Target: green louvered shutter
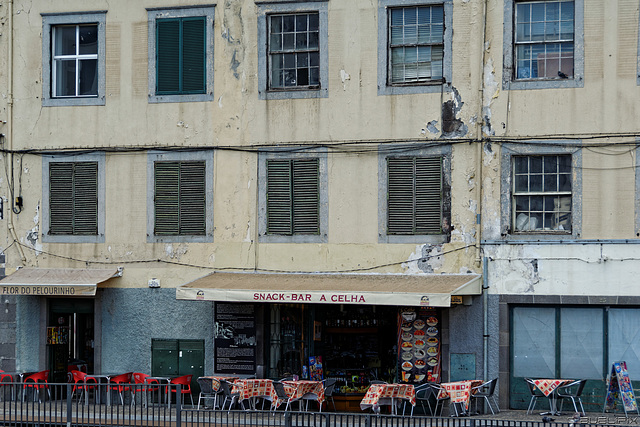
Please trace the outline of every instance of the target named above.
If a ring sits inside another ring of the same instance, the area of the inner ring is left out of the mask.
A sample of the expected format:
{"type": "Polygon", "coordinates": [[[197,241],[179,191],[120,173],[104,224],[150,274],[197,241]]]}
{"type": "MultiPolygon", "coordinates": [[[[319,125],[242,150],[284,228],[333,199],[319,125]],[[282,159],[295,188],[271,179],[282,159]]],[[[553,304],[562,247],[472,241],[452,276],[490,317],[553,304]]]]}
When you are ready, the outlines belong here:
{"type": "Polygon", "coordinates": [[[415,174],[416,178],[415,185],[415,234],[423,235],[432,234],[442,234],[442,202],[443,198],[442,177],[442,158],[438,157],[430,157],[428,158],[416,158],[415,167],[415,174]]]}
{"type": "Polygon", "coordinates": [[[55,162],[50,164],[49,171],[50,228],[49,233],[53,235],[98,235],[98,191],[97,174],[98,166],[96,162],[55,162]]]}
{"type": "Polygon", "coordinates": [[[97,180],[98,172],[98,166],[97,162],[81,162],[74,164],[74,174],[73,203],[74,209],[73,234],[80,235],[98,235],[98,184],[97,180]]]}
{"type": "Polygon", "coordinates": [[[291,235],[293,233],[291,177],[291,160],[267,160],[267,234],[291,235]]]}
{"type": "Polygon", "coordinates": [[[73,229],[73,163],[60,163],[56,162],[49,165],[49,201],[50,223],[49,233],[52,235],[73,235],[73,229]]]}
{"type": "Polygon", "coordinates": [[[319,164],[318,159],[298,159],[293,161],[293,230],[294,234],[319,234],[319,164]]]}
{"type": "Polygon", "coordinates": [[[157,235],[177,235],[179,232],[179,198],[180,162],[155,162],[154,167],[155,186],[154,209],[155,214],[154,233],[157,235]]]}
{"type": "Polygon", "coordinates": [[[156,49],[157,60],[156,65],[156,94],[174,94],[180,92],[180,67],[181,63],[180,56],[180,29],[181,23],[179,19],[158,19],[156,25],[156,40],[157,44],[156,49]]]}
{"type": "Polygon", "coordinates": [[[205,63],[206,49],[206,21],[205,17],[197,17],[193,18],[184,18],[182,21],[182,83],[181,93],[206,93],[206,81],[205,77],[206,73],[205,63]]]}
{"type": "Polygon", "coordinates": [[[180,191],[179,195],[180,205],[180,227],[179,234],[184,235],[203,235],[206,233],[205,186],[205,162],[182,162],[180,165],[180,191]]]}
{"type": "Polygon", "coordinates": [[[419,158],[409,157],[387,159],[388,173],[388,224],[388,234],[402,235],[441,234],[442,201],[442,157],[419,158]]]}

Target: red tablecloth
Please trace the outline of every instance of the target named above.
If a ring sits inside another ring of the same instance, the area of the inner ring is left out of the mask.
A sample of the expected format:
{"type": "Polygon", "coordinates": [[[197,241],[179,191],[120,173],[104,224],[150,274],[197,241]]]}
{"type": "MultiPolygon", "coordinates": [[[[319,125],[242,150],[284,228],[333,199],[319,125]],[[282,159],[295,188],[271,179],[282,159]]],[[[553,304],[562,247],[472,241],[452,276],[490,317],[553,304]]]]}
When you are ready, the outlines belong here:
{"type": "Polygon", "coordinates": [[[324,388],[322,382],[318,381],[301,380],[299,381],[283,381],[284,387],[287,394],[291,400],[301,399],[305,394],[309,393],[313,393],[317,395],[319,404],[322,405],[324,398],[324,388]]]}
{"type": "Polygon", "coordinates": [[[394,399],[401,399],[408,400],[415,407],[416,402],[414,385],[408,384],[372,384],[369,387],[365,395],[360,404],[361,409],[364,410],[368,408],[372,408],[377,411],[380,405],[393,404],[394,399]]]}
{"type": "Polygon", "coordinates": [[[238,401],[260,397],[270,400],[272,407],[279,404],[277,394],[270,379],[238,379],[233,384],[232,393],[240,392],[239,393],[238,401]]]}
{"type": "Polygon", "coordinates": [[[225,380],[232,383],[240,378],[237,376],[224,376],[220,375],[218,376],[206,376],[202,378],[206,378],[212,380],[212,387],[213,391],[218,391],[220,387],[220,380],[225,380]]]}
{"type": "Polygon", "coordinates": [[[446,398],[448,394],[451,403],[464,403],[466,412],[467,410],[468,412],[472,388],[482,384],[483,380],[468,380],[464,381],[445,383],[440,384],[444,390],[441,390],[438,395],[438,399],[446,398]]]}
{"type": "Polygon", "coordinates": [[[533,381],[537,388],[548,398],[553,392],[555,390],[559,387],[570,383],[575,380],[553,379],[535,379],[533,381]]]}

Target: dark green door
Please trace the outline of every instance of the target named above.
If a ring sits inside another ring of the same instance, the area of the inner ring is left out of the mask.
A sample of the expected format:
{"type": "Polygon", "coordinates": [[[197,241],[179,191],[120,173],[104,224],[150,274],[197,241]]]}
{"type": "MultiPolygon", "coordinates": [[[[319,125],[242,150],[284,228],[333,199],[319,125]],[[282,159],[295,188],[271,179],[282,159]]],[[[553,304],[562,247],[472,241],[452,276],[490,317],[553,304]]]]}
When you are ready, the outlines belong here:
{"type": "Polygon", "coordinates": [[[152,376],[167,376],[172,377],[192,374],[191,386],[193,395],[197,397],[199,390],[197,382],[197,378],[204,375],[204,340],[152,339],[152,376]]]}

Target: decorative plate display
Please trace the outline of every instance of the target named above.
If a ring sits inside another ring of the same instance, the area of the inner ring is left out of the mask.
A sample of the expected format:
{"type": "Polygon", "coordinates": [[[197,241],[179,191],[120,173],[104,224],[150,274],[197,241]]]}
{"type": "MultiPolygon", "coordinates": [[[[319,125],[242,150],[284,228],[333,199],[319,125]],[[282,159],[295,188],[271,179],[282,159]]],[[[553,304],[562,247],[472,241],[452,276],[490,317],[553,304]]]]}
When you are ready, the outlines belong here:
{"type": "Polygon", "coordinates": [[[425,361],[420,359],[421,360],[416,360],[415,365],[418,369],[421,369],[425,367],[426,366],[426,362],[425,361]]]}
{"type": "Polygon", "coordinates": [[[413,338],[412,334],[408,332],[403,332],[401,336],[403,341],[409,341],[413,338]]]}
{"type": "Polygon", "coordinates": [[[402,330],[407,332],[412,330],[412,322],[409,322],[403,321],[401,325],[402,330]]]}
{"type": "Polygon", "coordinates": [[[426,375],[422,374],[418,374],[414,376],[414,382],[419,382],[423,381],[426,375]]]}
{"type": "Polygon", "coordinates": [[[402,346],[403,349],[411,349],[413,346],[414,345],[410,342],[403,342],[401,346],[402,346]]]}
{"type": "Polygon", "coordinates": [[[426,351],[426,353],[430,356],[434,356],[438,354],[438,350],[437,347],[428,347],[426,351]]]}
{"type": "Polygon", "coordinates": [[[413,354],[410,352],[403,352],[401,357],[402,357],[403,360],[411,360],[413,358],[413,354]]]}
{"type": "Polygon", "coordinates": [[[426,332],[428,336],[434,336],[438,334],[438,329],[436,327],[432,326],[433,327],[429,327],[426,332]]]}
{"type": "Polygon", "coordinates": [[[438,338],[434,337],[428,337],[426,341],[429,346],[436,346],[438,343],[438,338]]]}
{"type": "Polygon", "coordinates": [[[426,355],[425,351],[421,349],[416,349],[414,353],[415,357],[419,359],[423,359],[426,355]]]}
{"type": "Polygon", "coordinates": [[[419,319],[414,322],[414,326],[416,329],[420,329],[424,328],[425,324],[425,322],[423,320],[419,319]]]}
{"type": "Polygon", "coordinates": [[[413,368],[413,364],[411,362],[407,361],[406,361],[402,363],[402,369],[406,371],[408,371],[412,369],[413,368]]]}
{"type": "Polygon", "coordinates": [[[415,311],[405,311],[403,312],[402,313],[402,317],[405,321],[409,322],[413,322],[416,318],[417,315],[415,311]]]}
{"type": "Polygon", "coordinates": [[[438,323],[438,319],[436,318],[437,317],[431,316],[427,318],[427,325],[430,326],[436,326],[438,323]]]}
{"type": "Polygon", "coordinates": [[[417,338],[418,338],[422,339],[425,335],[425,331],[423,330],[417,329],[419,330],[414,331],[414,333],[413,335],[417,338]]]}
{"type": "Polygon", "coordinates": [[[438,359],[435,357],[429,357],[431,358],[427,359],[427,364],[430,366],[436,366],[438,363],[438,359]]]}
{"type": "MultiPolygon", "coordinates": [[[[414,344],[417,349],[421,349],[425,347],[425,341],[420,339],[417,339],[414,344]]],[[[403,347],[404,345],[406,343],[403,343],[403,347]]]]}

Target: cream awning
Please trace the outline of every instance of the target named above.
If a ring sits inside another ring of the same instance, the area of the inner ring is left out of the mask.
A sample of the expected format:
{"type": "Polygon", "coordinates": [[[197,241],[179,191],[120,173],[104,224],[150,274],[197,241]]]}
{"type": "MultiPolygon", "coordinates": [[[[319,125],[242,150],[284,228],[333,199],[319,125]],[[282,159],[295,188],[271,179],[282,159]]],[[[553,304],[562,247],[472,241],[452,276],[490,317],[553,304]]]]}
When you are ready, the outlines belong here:
{"type": "Polygon", "coordinates": [[[287,274],[215,272],[178,287],[176,291],[176,298],[183,300],[203,300],[227,302],[266,302],[289,303],[346,304],[425,306],[450,307],[452,295],[480,295],[482,291],[481,274],[435,274],[413,275],[385,274],[312,274],[295,273],[287,274]]]}
{"type": "Polygon", "coordinates": [[[99,269],[45,268],[32,268],[26,267],[18,270],[0,281],[0,295],[24,295],[47,296],[95,296],[97,284],[106,281],[118,273],[118,268],[99,269]]]}

